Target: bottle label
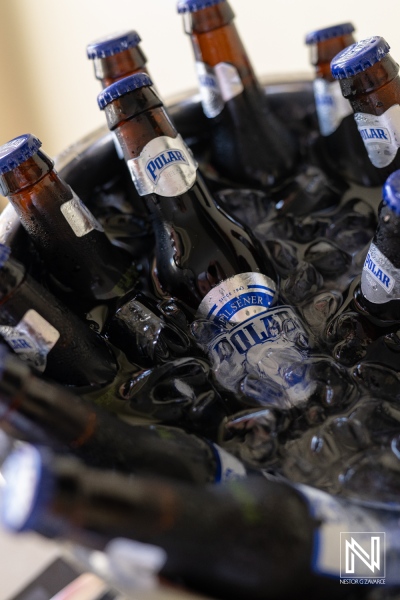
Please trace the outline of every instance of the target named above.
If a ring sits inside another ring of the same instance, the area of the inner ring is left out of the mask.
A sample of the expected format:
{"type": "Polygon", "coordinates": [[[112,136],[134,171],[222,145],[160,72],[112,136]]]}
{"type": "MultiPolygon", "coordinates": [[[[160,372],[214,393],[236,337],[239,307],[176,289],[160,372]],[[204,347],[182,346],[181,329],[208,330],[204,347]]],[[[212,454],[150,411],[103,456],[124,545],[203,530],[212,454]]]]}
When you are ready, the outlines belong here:
{"type": "Polygon", "coordinates": [[[204,63],[196,60],[196,68],[203,111],[207,118],[214,118],[222,112],[224,105],[220,92],[217,78],[213,69],[204,63]]]}
{"type": "Polygon", "coordinates": [[[320,132],[322,136],[328,136],[334,132],[339,126],[345,117],[353,113],[351,105],[349,101],[343,97],[341,90],[339,81],[328,82],[321,78],[316,78],[313,83],[315,100],[320,132]]]}
{"type": "Polygon", "coordinates": [[[249,272],[236,275],[225,280],[213,288],[203,299],[198,309],[197,318],[205,318],[224,323],[239,323],[247,319],[252,316],[263,312],[270,307],[275,298],[276,290],[276,283],[269,277],[260,273],[249,272]]]}
{"type": "Polygon", "coordinates": [[[68,201],[61,205],[60,209],[65,219],[77,237],[82,237],[94,230],[104,231],[102,227],[93,215],[76,194],[72,190],[73,197],[68,201]]]}
{"type": "Polygon", "coordinates": [[[380,582],[393,584],[400,582],[400,572],[398,568],[398,559],[400,548],[400,538],[398,534],[398,523],[399,513],[395,511],[374,509],[338,498],[319,490],[298,483],[296,487],[307,501],[311,515],[321,524],[314,529],[314,548],[311,568],[317,573],[354,581],[358,578],[358,583],[365,584],[372,583],[371,579],[381,580],[380,582]],[[379,537],[381,542],[379,546],[371,540],[379,537]]]}
{"type": "Polygon", "coordinates": [[[229,480],[242,478],[246,477],[247,473],[246,469],[242,462],[234,456],[215,444],[212,445],[217,463],[217,470],[215,479],[215,483],[225,482],[229,480]]]}
{"type": "Polygon", "coordinates": [[[154,193],[166,197],[178,196],[189,190],[195,184],[197,173],[197,165],[190,150],[184,142],[181,135],[174,138],[163,136],[154,138],[145,146],[139,156],[127,162],[133,181],[140,196],[154,193]]]}
{"type": "Polygon", "coordinates": [[[16,326],[0,326],[0,333],[3,338],[20,357],[33,365],[38,370],[42,372],[45,370],[47,362],[47,356],[60,337],[60,333],[38,313],[34,310],[30,308],[16,326]]]}
{"type": "Polygon", "coordinates": [[[392,106],[381,115],[379,116],[362,113],[355,113],[354,117],[359,131],[364,143],[371,161],[374,166],[380,168],[388,166],[394,159],[400,146],[400,105],[397,104],[392,106]]]}
{"type": "Polygon", "coordinates": [[[242,93],[244,89],[242,81],[236,68],[232,65],[228,63],[222,62],[218,64],[213,68],[200,61],[196,61],[196,68],[204,113],[209,118],[215,117],[222,112],[225,103],[242,93]]]}
{"type": "Polygon", "coordinates": [[[396,268],[391,262],[377,247],[374,243],[371,243],[364,263],[361,280],[361,287],[364,297],[371,302],[378,304],[382,304],[395,299],[400,299],[400,273],[400,269],[396,268]]]}

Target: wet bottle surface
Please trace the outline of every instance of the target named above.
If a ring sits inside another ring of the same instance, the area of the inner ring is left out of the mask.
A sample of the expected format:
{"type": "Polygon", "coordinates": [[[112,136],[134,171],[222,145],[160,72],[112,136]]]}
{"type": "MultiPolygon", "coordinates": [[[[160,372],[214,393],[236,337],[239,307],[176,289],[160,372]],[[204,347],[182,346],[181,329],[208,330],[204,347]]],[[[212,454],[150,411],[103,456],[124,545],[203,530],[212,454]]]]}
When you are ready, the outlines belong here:
{"type": "Polygon", "coordinates": [[[15,352],[30,363],[33,367],[48,377],[64,384],[82,387],[101,386],[113,380],[118,369],[113,352],[105,341],[51,293],[27,274],[23,265],[10,256],[10,248],[0,244],[0,334],[15,352]]]}
{"type": "MultiPolygon", "coordinates": [[[[387,582],[393,584],[398,582],[397,558],[400,550],[398,539],[391,533],[397,519],[388,513],[363,509],[302,486],[298,489],[286,483],[268,480],[260,476],[229,482],[220,486],[195,486],[159,479],[127,478],[118,474],[86,468],[77,461],[67,457],[57,458],[35,448],[27,446],[9,457],[5,466],[6,490],[2,513],[4,524],[15,531],[35,530],[49,536],[58,536],[77,541],[95,549],[102,549],[113,539],[122,537],[156,545],[166,550],[166,561],[160,574],[179,581],[195,589],[223,598],[280,598],[300,590],[312,597],[338,597],[338,582],[322,575],[340,576],[340,545],[335,543],[336,557],[328,550],[330,525],[336,533],[339,525],[353,531],[363,527],[386,533],[387,555],[387,582]]],[[[368,566],[361,571],[368,576],[368,566]]]]}
{"type": "Polygon", "coordinates": [[[361,278],[361,289],[358,296],[360,303],[369,313],[385,322],[400,321],[400,170],[391,174],[383,187],[383,198],[378,210],[378,226],[367,255],[364,265],[361,278]]]}
{"type": "Polygon", "coordinates": [[[365,148],[357,130],[350,102],[342,94],[339,82],[335,80],[331,73],[330,63],[335,56],[347,47],[355,43],[353,34],[354,26],[350,23],[344,23],[311,32],[306,36],[306,44],[310,47],[311,63],[315,68],[314,93],[320,132],[322,137],[316,146],[324,152],[324,160],[333,176],[339,174],[346,179],[363,185],[374,186],[382,183],[382,178],[370,162],[365,148]]]}
{"type": "Polygon", "coordinates": [[[275,186],[291,173],[294,167],[297,154],[296,144],[284,126],[267,107],[262,89],[257,80],[250,62],[234,24],[234,14],[227,0],[208,2],[201,0],[179,0],[178,5],[178,12],[183,14],[185,30],[191,37],[195,58],[204,112],[211,122],[211,162],[222,175],[236,181],[255,186],[268,187],[275,186]]]}
{"type": "Polygon", "coordinates": [[[202,484],[222,481],[234,475],[245,476],[246,470],[239,461],[213,443],[177,428],[146,424],[132,426],[103,409],[63,388],[47,382],[31,373],[29,367],[16,357],[6,352],[5,347],[0,347],[0,428],[18,439],[22,439],[34,444],[41,444],[63,451],[67,450],[81,458],[85,463],[97,468],[112,469],[130,474],[155,475],[202,484]]]}
{"type": "Polygon", "coordinates": [[[62,180],[54,169],[53,161],[40,150],[41,142],[30,133],[14,139],[0,148],[0,186],[2,194],[8,197],[15,209],[23,226],[41,255],[50,274],[74,304],[85,300],[89,303],[117,298],[136,285],[137,275],[129,253],[114,246],[107,237],[102,227],[87,208],[68,185],[62,180]]]}
{"type": "Polygon", "coordinates": [[[398,150],[400,143],[400,87],[399,66],[389,54],[390,45],[381,37],[375,36],[356,43],[339,53],[331,62],[331,69],[333,77],[339,80],[343,96],[349,100],[353,108],[355,121],[371,162],[378,170],[382,184],[392,172],[400,168],[400,154],[398,150]]]}
{"type": "Polygon", "coordinates": [[[89,59],[93,61],[95,77],[100,81],[103,88],[108,86],[120,79],[138,72],[147,72],[146,64],[147,59],[140,46],[141,38],[135,30],[123,31],[100,38],[87,45],[87,55],[89,59]]]}
{"type": "Polygon", "coordinates": [[[172,125],[159,98],[151,87],[151,80],[145,75],[137,74],[109,86],[98,96],[99,106],[105,110],[109,128],[115,130],[137,190],[144,199],[152,216],[156,240],[157,285],[161,291],[179,299],[195,315],[225,320],[240,319],[264,310],[274,301],[276,288],[273,269],[264,252],[249,232],[217,207],[198,172],[190,151],[172,125]],[[243,301],[231,306],[229,314],[225,311],[226,305],[239,290],[243,296],[243,301]]]}

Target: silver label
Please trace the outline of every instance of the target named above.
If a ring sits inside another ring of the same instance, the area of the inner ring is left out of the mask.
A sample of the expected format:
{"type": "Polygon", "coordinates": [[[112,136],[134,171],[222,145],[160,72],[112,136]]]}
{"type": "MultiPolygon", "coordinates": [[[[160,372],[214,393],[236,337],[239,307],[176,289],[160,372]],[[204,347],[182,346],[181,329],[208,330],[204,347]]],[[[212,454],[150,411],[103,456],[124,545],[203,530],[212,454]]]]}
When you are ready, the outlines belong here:
{"type": "Polygon", "coordinates": [[[206,318],[226,323],[239,323],[247,319],[268,309],[274,301],[276,292],[276,284],[272,279],[265,275],[258,273],[250,272],[239,274],[225,280],[213,288],[203,299],[198,309],[197,318],[206,318]]]}
{"type": "Polygon", "coordinates": [[[127,161],[133,181],[140,196],[155,193],[162,196],[169,197],[179,196],[189,190],[195,184],[197,173],[197,165],[189,149],[179,134],[176,138],[162,136],[152,139],[143,149],[139,157],[127,161]]]}
{"type": "Polygon", "coordinates": [[[380,116],[372,115],[364,113],[355,113],[354,117],[359,131],[364,143],[371,161],[374,166],[381,168],[389,165],[395,157],[400,146],[400,106],[397,104],[392,106],[380,116]]]}
{"type": "Polygon", "coordinates": [[[234,456],[215,444],[213,444],[213,448],[217,462],[219,471],[216,476],[216,483],[227,481],[234,479],[238,479],[246,477],[247,473],[246,469],[242,462],[234,456]]]}
{"type": "Polygon", "coordinates": [[[379,304],[385,303],[391,300],[400,299],[400,269],[396,268],[386,256],[372,243],[371,243],[363,268],[361,280],[361,287],[363,295],[371,302],[379,304]]]}
{"type": "Polygon", "coordinates": [[[313,83],[315,100],[320,132],[322,136],[327,136],[331,134],[337,129],[344,118],[353,113],[351,105],[349,101],[343,97],[341,90],[339,81],[328,82],[321,78],[316,78],[313,83]]]}
{"type": "Polygon", "coordinates": [[[0,334],[16,353],[24,360],[28,361],[39,370],[43,372],[45,370],[47,362],[47,356],[60,337],[60,333],[38,313],[34,310],[30,308],[16,326],[0,326],[0,334]]]}
{"type": "Polygon", "coordinates": [[[65,219],[77,237],[82,237],[94,230],[104,231],[102,227],[98,222],[93,215],[74,192],[72,190],[73,198],[61,205],[60,209],[65,219]]]}
{"type": "Polygon", "coordinates": [[[213,118],[220,114],[224,107],[224,103],[220,93],[218,82],[215,74],[212,68],[202,62],[198,61],[196,63],[196,70],[198,79],[202,105],[204,113],[208,118],[213,118]]]}
{"type": "Polygon", "coordinates": [[[223,62],[218,64],[213,68],[217,79],[221,96],[224,102],[226,102],[242,93],[244,88],[237,69],[233,65],[223,62]]]}

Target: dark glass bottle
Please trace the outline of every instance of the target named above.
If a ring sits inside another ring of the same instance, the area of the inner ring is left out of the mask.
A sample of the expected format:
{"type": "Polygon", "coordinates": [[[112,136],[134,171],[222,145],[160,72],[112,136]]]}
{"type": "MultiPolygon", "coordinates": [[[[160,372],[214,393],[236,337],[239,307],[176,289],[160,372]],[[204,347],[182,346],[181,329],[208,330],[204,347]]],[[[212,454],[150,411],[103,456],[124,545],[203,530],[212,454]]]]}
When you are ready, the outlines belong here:
{"type": "Polygon", "coordinates": [[[43,372],[46,376],[66,385],[83,386],[99,386],[113,381],[118,369],[114,355],[108,344],[85,323],[73,313],[52,294],[27,274],[23,265],[11,257],[9,248],[0,243],[0,334],[15,352],[39,371],[43,372]]]}
{"type": "Polygon", "coordinates": [[[141,39],[137,32],[133,30],[128,30],[105,36],[98,39],[87,45],[87,55],[93,62],[95,77],[100,81],[103,89],[118,80],[138,72],[148,72],[146,67],[147,59],[140,46],[141,39]]]}
{"type": "Polygon", "coordinates": [[[60,450],[66,449],[77,455],[86,463],[98,468],[111,469],[128,473],[164,476],[202,484],[222,481],[233,475],[245,476],[246,470],[239,461],[213,443],[178,428],[155,425],[131,425],[86,399],[81,398],[64,389],[33,375],[27,365],[0,346],[0,428],[17,438],[36,444],[42,444],[60,450]]]}
{"type": "MultiPolygon", "coordinates": [[[[3,471],[6,482],[2,514],[4,524],[15,532],[33,529],[47,536],[57,536],[74,540],[96,549],[102,549],[115,538],[122,537],[156,545],[165,550],[167,558],[160,574],[216,597],[242,599],[288,598],[301,592],[308,597],[316,598],[337,596],[341,571],[339,526],[346,532],[381,531],[381,550],[375,558],[381,565],[384,551],[383,531],[386,535],[386,584],[399,583],[398,559],[400,551],[396,513],[366,509],[304,486],[299,489],[282,482],[268,480],[260,476],[225,483],[219,486],[196,486],[165,480],[135,478],[129,480],[121,474],[90,469],[67,457],[51,457],[33,447],[26,447],[8,457],[3,471]]],[[[371,573],[365,565],[358,572],[367,576],[371,573]]]]}
{"type": "Polygon", "coordinates": [[[343,98],[339,82],[335,80],[331,73],[330,62],[337,54],[356,42],[353,35],[354,27],[351,23],[344,23],[311,32],[306,36],[306,44],[310,46],[311,63],[315,68],[316,77],[313,84],[319,127],[322,138],[317,145],[324,153],[324,158],[332,174],[339,173],[346,179],[363,185],[374,186],[382,183],[380,175],[369,161],[366,150],[357,130],[353,115],[352,107],[348,99],[343,98]]]}
{"type": "Polygon", "coordinates": [[[112,84],[98,96],[99,107],[105,111],[109,128],[116,133],[137,191],[144,199],[152,216],[156,240],[157,284],[162,291],[180,300],[193,314],[225,321],[241,321],[268,308],[275,299],[276,289],[275,273],[262,248],[252,235],[217,206],[197,171],[195,162],[189,150],[171,123],[159,98],[152,88],[150,78],[144,74],[137,74],[112,84]]]}
{"type": "Polygon", "coordinates": [[[132,264],[132,259],[127,251],[114,247],[101,226],[89,210],[55,171],[53,161],[40,150],[41,142],[30,133],[18,137],[0,147],[0,191],[13,205],[23,226],[38,249],[52,277],[69,291],[73,291],[78,301],[85,298],[91,301],[106,300],[118,297],[135,286],[137,278],[136,270],[132,264]]]}
{"type": "Polygon", "coordinates": [[[339,53],[331,62],[331,69],[333,77],[339,80],[343,96],[349,100],[353,108],[355,121],[371,162],[378,170],[382,184],[392,172],[400,168],[400,154],[398,150],[400,145],[400,87],[399,66],[389,54],[390,47],[383,37],[375,36],[356,43],[339,53]]]}
{"type": "Polygon", "coordinates": [[[378,226],[368,251],[361,277],[361,286],[358,296],[360,304],[366,309],[368,313],[384,321],[400,321],[400,169],[389,176],[383,188],[383,198],[378,210],[378,226]]]}
{"type": "Polygon", "coordinates": [[[190,35],[193,47],[204,113],[209,118],[211,126],[211,162],[223,176],[249,185],[265,187],[275,186],[291,173],[294,168],[297,154],[296,144],[284,126],[267,107],[262,89],[258,82],[248,56],[234,24],[234,14],[227,0],[207,2],[200,0],[178,0],[178,12],[183,14],[186,33],[190,35]]]}

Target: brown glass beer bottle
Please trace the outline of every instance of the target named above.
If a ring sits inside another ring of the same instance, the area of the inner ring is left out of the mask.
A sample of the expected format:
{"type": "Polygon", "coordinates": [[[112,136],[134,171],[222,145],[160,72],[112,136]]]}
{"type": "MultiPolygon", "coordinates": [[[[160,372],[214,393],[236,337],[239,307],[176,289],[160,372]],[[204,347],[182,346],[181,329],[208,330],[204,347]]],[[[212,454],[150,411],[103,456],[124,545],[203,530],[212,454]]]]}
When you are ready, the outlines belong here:
{"type": "Polygon", "coordinates": [[[227,0],[214,0],[208,3],[201,0],[178,0],[178,12],[183,14],[185,31],[190,35],[193,47],[204,113],[209,118],[211,125],[211,162],[222,175],[246,184],[264,187],[274,186],[285,178],[294,168],[297,152],[295,143],[283,124],[271,113],[266,104],[262,88],[258,82],[247,54],[234,24],[234,14],[227,0]]]}
{"type": "Polygon", "coordinates": [[[101,386],[113,380],[118,369],[114,354],[107,343],[84,322],[67,308],[52,294],[27,274],[23,265],[11,257],[9,247],[0,244],[0,335],[17,354],[37,370],[43,373],[48,377],[66,385],[83,386],[101,386]]]}
{"type": "Polygon", "coordinates": [[[306,44],[310,46],[311,63],[315,68],[316,77],[313,83],[315,102],[321,138],[317,144],[324,154],[323,158],[332,174],[340,174],[346,179],[364,185],[372,186],[381,184],[381,177],[369,160],[363,143],[359,136],[353,116],[353,112],[350,102],[343,97],[339,83],[332,77],[330,65],[332,59],[341,51],[355,42],[353,34],[354,26],[350,23],[344,23],[313,31],[306,36],[306,44]]]}
{"type": "Polygon", "coordinates": [[[183,302],[193,314],[224,321],[240,321],[269,307],[276,297],[276,280],[273,268],[259,244],[251,234],[218,207],[205,186],[190,151],[168,118],[161,101],[152,88],[150,78],[144,74],[136,74],[112,84],[98,96],[99,107],[105,110],[109,128],[115,130],[137,190],[144,199],[152,216],[156,240],[157,279],[164,291],[183,302]]]}
{"type": "Polygon", "coordinates": [[[133,30],[127,30],[106,36],[91,42],[87,47],[87,55],[93,62],[95,77],[100,81],[103,89],[118,80],[138,72],[148,72],[146,66],[147,59],[140,46],[141,39],[137,32],[133,30]]]}
{"type": "Polygon", "coordinates": [[[132,264],[132,259],[128,252],[113,246],[98,221],[73,191],[59,176],[55,170],[53,161],[40,149],[42,143],[30,133],[18,137],[0,147],[0,191],[13,205],[23,226],[38,250],[53,278],[69,291],[73,291],[81,300],[100,301],[119,297],[134,287],[137,279],[136,270],[132,264]]]}
{"type": "Polygon", "coordinates": [[[389,54],[390,47],[383,37],[375,36],[352,45],[338,54],[331,62],[331,69],[333,77],[339,80],[343,96],[349,100],[353,108],[355,121],[371,162],[378,169],[382,184],[392,172],[400,168],[400,155],[399,151],[400,141],[400,87],[399,66],[389,54]]]}
{"type": "Polygon", "coordinates": [[[5,347],[0,345],[0,428],[17,438],[36,444],[41,444],[57,449],[69,451],[78,456],[87,464],[104,469],[114,469],[121,472],[169,477],[201,484],[223,481],[234,473],[238,476],[245,476],[246,470],[242,463],[212,442],[176,427],[170,427],[153,424],[130,425],[104,409],[62,387],[46,381],[34,375],[26,364],[8,352],[5,347]]]}

